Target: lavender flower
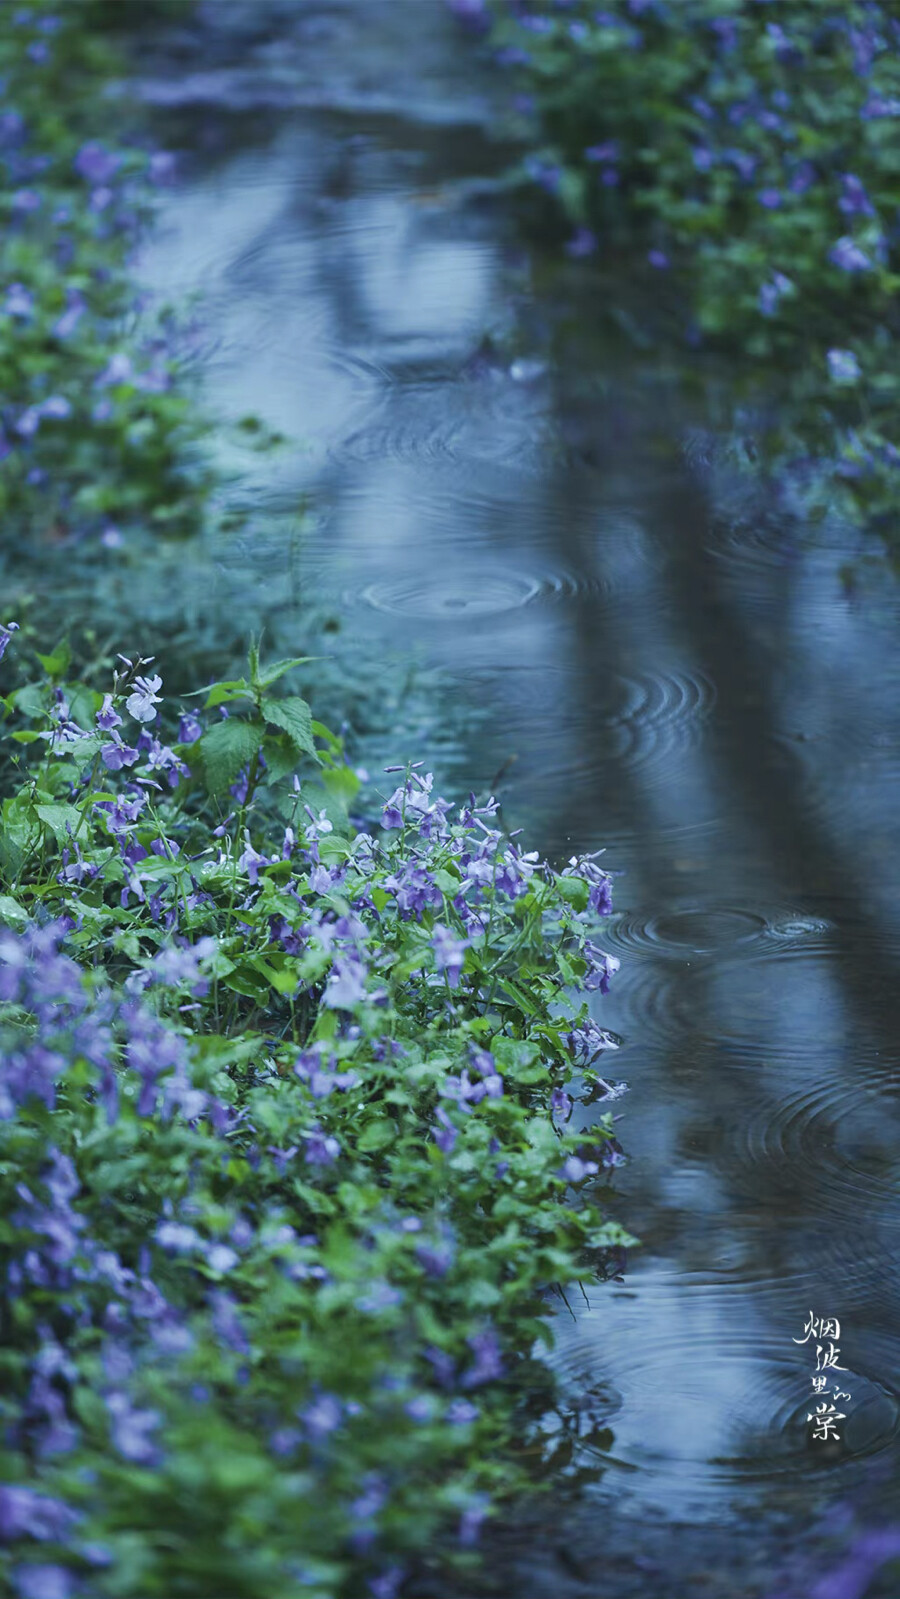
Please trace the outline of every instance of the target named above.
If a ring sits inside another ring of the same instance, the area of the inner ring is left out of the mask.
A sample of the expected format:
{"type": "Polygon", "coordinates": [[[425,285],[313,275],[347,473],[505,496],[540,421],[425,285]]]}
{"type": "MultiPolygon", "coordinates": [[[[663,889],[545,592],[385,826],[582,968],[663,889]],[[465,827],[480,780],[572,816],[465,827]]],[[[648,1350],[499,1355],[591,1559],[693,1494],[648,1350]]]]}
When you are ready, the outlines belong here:
{"type": "Polygon", "coordinates": [[[126,702],[126,707],[130,715],[136,720],[144,724],[151,722],[157,718],[156,706],[162,701],[158,690],[162,687],[162,678],[158,676],[147,677],[137,676],[134,682],[134,687],[126,702]]]}
{"type": "Polygon", "coordinates": [[[34,296],[21,282],[15,282],[9,286],[6,292],[6,298],[2,309],[7,315],[24,320],[30,319],[34,311],[34,296]]]}
{"type": "Polygon", "coordinates": [[[845,173],[842,177],[842,193],[838,201],[839,208],[848,216],[859,215],[875,216],[875,210],[860,179],[853,174],[845,173]]]}
{"type": "Polygon", "coordinates": [[[19,631],[19,624],[15,622],[10,622],[6,624],[0,624],[0,659],[1,661],[11,640],[13,632],[19,631]]]}
{"type": "Polygon", "coordinates": [[[122,164],[122,156],[113,154],[96,141],[89,141],[83,145],[77,154],[73,164],[76,172],[91,185],[106,184],[122,164]]]}
{"type": "Polygon", "coordinates": [[[101,709],[96,715],[95,720],[98,727],[104,731],[111,731],[122,724],[122,720],[113,707],[113,702],[111,694],[105,694],[101,709]]]}
{"type": "Polygon", "coordinates": [[[436,970],[446,973],[448,985],[454,989],[458,986],[465,959],[465,951],[469,944],[469,939],[460,939],[445,924],[437,923],[434,928],[431,940],[435,955],[436,970]]]}
{"type": "Polygon", "coordinates": [[[473,1363],[462,1379],[463,1386],[469,1388],[497,1379],[502,1375],[504,1369],[498,1337],[492,1326],[488,1322],[484,1327],[466,1339],[475,1357],[473,1363]]]}
{"type": "Polygon", "coordinates": [[[850,386],[855,384],[861,376],[861,370],[859,362],[856,356],[852,351],[837,349],[832,349],[827,352],[827,360],[830,378],[836,384],[842,386],[850,386]]]}
{"type": "Polygon", "coordinates": [[[75,1511],[61,1501],[26,1486],[9,1484],[0,1488],[0,1539],[8,1542],[26,1535],[41,1541],[62,1542],[78,1518],[75,1511]]]}
{"type": "Polygon", "coordinates": [[[573,235],[567,242],[565,246],[566,252],[570,257],[578,259],[592,255],[598,247],[598,240],[593,231],[585,226],[579,226],[573,235]]]}
{"type": "Polygon", "coordinates": [[[57,1563],[39,1563],[15,1566],[13,1574],[18,1599],[71,1599],[75,1592],[75,1577],[71,1571],[57,1563]]]}
{"type": "Polygon", "coordinates": [[[322,1003],[334,1009],[351,1009],[356,1005],[363,1002],[367,996],[366,984],[367,968],[359,958],[348,954],[335,957],[326,986],[322,1003]]]}
{"type": "Polygon", "coordinates": [[[113,1447],[126,1459],[137,1464],[149,1464],[157,1459],[157,1451],[149,1436],[159,1425],[161,1418],[157,1411],[134,1409],[130,1400],[124,1392],[112,1392],[106,1397],[107,1410],[110,1417],[113,1447]]]}
{"type": "Polygon", "coordinates": [[[860,248],[850,236],[846,235],[840,238],[829,252],[828,259],[842,270],[849,273],[861,272],[872,270],[873,263],[869,256],[860,248]]]}

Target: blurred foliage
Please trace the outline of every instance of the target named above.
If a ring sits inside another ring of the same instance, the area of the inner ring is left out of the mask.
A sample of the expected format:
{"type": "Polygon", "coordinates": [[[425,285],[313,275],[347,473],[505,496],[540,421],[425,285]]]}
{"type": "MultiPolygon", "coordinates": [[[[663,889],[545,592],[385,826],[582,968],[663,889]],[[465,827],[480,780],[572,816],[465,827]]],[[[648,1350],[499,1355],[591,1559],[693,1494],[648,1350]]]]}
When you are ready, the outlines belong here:
{"type": "Polygon", "coordinates": [[[897,538],[899,377],[894,356],[900,276],[900,23],[886,4],[735,0],[560,0],[541,4],[508,0],[450,0],[456,11],[489,30],[488,47],[516,80],[515,124],[530,148],[516,175],[546,227],[556,216],[568,226],[559,239],[570,256],[607,265],[597,316],[617,313],[615,279],[628,282],[627,300],[643,290],[643,343],[681,347],[689,362],[708,350],[729,352],[739,389],[775,411],[761,431],[756,454],[793,483],[810,513],[836,508],[897,538]]]}
{"type": "Polygon", "coordinates": [[[89,13],[79,5],[54,6],[41,3],[10,9],[0,35],[0,70],[5,92],[0,125],[3,231],[0,247],[0,502],[5,540],[44,547],[98,538],[114,546],[135,529],[187,534],[199,526],[211,474],[202,447],[202,421],[174,359],[171,317],[153,318],[137,296],[128,270],[130,253],[152,211],[154,186],[171,177],[171,157],[149,148],[138,123],[128,140],[122,126],[134,114],[105,91],[123,65],[115,49],[89,23],[89,13]]]}

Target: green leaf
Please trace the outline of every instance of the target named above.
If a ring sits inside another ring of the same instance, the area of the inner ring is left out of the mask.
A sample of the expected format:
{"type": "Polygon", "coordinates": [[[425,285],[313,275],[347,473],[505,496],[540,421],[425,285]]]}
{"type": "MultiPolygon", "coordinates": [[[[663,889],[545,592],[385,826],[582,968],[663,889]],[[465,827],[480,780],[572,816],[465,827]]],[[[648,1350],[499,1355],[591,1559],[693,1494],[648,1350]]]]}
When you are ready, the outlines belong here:
{"type": "Polygon", "coordinates": [[[58,844],[64,845],[70,835],[75,833],[82,819],[81,813],[76,807],[62,803],[40,803],[35,806],[36,815],[51,829],[58,844]]]}
{"type": "Polygon", "coordinates": [[[318,756],[313,737],[311,710],[308,703],[299,696],[290,696],[280,699],[265,697],[262,702],[262,711],[267,721],[285,732],[298,752],[308,753],[318,760],[318,756]]]}
{"type": "Polygon", "coordinates": [[[293,773],[297,767],[298,757],[295,747],[287,735],[270,735],[264,738],[262,748],[266,764],[266,781],[270,784],[276,782],[293,773]]]}
{"type": "Polygon", "coordinates": [[[22,926],[28,921],[28,915],[24,908],[12,897],[4,894],[0,894],[0,918],[6,925],[15,926],[22,926]]]}
{"type": "Polygon", "coordinates": [[[71,650],[67,641],[63,640],[55,648],[51,654],[46,655],[38,654],[37,658],[49,676],[55,680],[63,676],[71,662],[71,650]]]}
{"type": "MultiPolygon", "coordinates": [[[[206,689],[197,691],[197,694],[206,693],[205,708],[211,708],[227,702],[254,697],[252,686],[247,680],[242,678],[234,680],[224,680],[208,685],[206,689]]],[[[192,694],[186,697],[196,697],[192,694]]]]}
{"type": "Polygon", "coordinates": [[[298,666],[304,664],[314,659],[313,657],[296,657],[279,660],[264,669],[259,673],[258,680],[259,686],[263,688],[269,687],[289,671],[298,666]]]}
{"type": "Polygon", "coordinates": [[[368,1124],[357,1141],[357,1149],[361,1152],[366,1153],[373,1152],[386,1147],[396,1140],[397,1130],[393,1121],[387,1118],[383,1118],[368,1124]]]}
{"type": "Polygon", "coordinates": [[[236,779],[242,768],[250,762],[261,746],[264,731],[260,725],[230,717],[217,724],[204,734],[197,747],[201,755],[207,788],[212,795],[222,792],[236,779]]]}

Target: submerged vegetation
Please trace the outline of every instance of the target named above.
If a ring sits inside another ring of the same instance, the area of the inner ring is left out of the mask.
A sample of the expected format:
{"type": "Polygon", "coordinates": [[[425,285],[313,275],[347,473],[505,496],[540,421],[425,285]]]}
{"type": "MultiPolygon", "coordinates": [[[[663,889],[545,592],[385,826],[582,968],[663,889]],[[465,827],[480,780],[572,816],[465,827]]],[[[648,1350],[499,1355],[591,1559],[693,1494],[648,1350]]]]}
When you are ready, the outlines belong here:
{"type": "Polygon", "coordinates": [[[900,24],[889,6],[867,0],[848,5],[730,0],[449,0],[456,13],[486,31],[495,58],[515,77],[515,122],[529,149],[517,173],[520,183],[566,226],[560,241],[567,252],[608,272],[596,311],[630,327],[623,284],[642,284],[640,343],[740,355],[739,403],[757,402],[753,448],[815,511],[837,507],[896,538],[900,452],[896,418],[900,386],[895,357],[900,276],[900,24]]]}

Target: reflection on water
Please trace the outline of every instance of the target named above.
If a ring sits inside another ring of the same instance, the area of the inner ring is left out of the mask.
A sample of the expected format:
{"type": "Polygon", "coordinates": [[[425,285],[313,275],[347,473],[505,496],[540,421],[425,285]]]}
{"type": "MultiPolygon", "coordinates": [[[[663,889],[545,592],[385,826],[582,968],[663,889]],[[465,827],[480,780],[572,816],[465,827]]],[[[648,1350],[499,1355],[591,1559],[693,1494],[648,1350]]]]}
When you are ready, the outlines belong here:
{"type": "Polygon", "coordinates": [[[855,534],[827,523],[813,528],[770,515],[711,472],[704,422],[654,391],[652,362],[620,371],[603,356],[590,277],[570,266],[543,297],[528,290],[490,189],[505,157],[488,139],[489,92],[435,0],[314,0],[279,8],[275,42],[228,34],[243,8],[208,8],[214,64],[166,60],[142,84],[165,135],[191,152],[143,267],[150,284],[203,295],[198,357],[213,403],[235,417],[253,409],[296,442],[240,488],[249,530],[212,563],[208,583],[228,589],[230,561],[242,563],[289,633],[301,593],[331,603],[353,637],[434,662],[474,716],[454,780],[487,785],[499,770],[507,813],[556,856],[605,846],[619,887],[606,942],[623,960],[602,1020],[625,1037],[616,1068],[633,1085],[615,1211],[644,1241],[621,1287],[599,1288],[558,1327],[557,1361],[577,1387],[610,1384],[613,1440],[605,1476],[623,1510],[716,1518],[767,1488],[823,1483],[837,1497],[898,1445],[898,1048],[900,997],[898,592],[885,575],[869,579],[855,534]],[[851,1412],[837,1457],[808,1442],[809,1362],[792,1342],[811,1310],[841,1317],[851,1412]],[[287,549],[279,515],[307,493],[322,512],[299,552],[287,549]]]}

